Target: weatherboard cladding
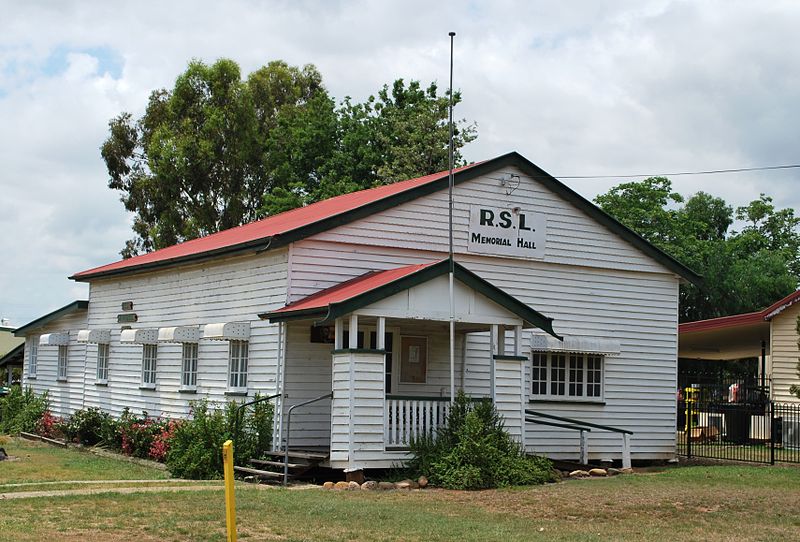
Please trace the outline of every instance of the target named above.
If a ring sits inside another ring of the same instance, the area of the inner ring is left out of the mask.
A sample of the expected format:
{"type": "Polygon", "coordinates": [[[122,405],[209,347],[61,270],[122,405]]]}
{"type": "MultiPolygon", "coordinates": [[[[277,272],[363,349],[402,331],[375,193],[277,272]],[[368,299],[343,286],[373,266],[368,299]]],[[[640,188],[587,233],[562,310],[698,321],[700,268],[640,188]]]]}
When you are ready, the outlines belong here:
{"type": "MultiPolygon", "coordinates": [[[[78,280],[89,280],[103,276],[145,270],[201,258],[213,257],[239,250],[261,250],[271,247],[281,246],[362,218],[442,190],[447,186],[447,171],[336,197],[258,221],[149,253],[77,273],[72,278],[78,280]]],[[[610,231],[667,268],[693,282],[700,282],[700,277],[668,255],[658,249],[517,153],[513,152],[493,159],[459,168],[454,176],[454,183],[459,184],[502,168],[517,170],[537,184],[545,185],[548,192],[555,194],[610,231]]]]}
{"type": "MultiPolygon", "coordinates": [[[[678,270],[675,263],[641,250],[622,231],[597,222],[587,206],[552,191],[553,181],[523,178],[518,189],[508,196],[498,188],[497,173],[517,166],[522,173],[533,171],[520,158],[509,155],[489,169],[478,165],[460,174],[456,194],[456,258],[466,268],[531,307],[555,318],[556,332],[619,340],[621,355],[606,360],[605,405],[567,404],[537,405],[538,409],[634,429],[634,457],[671,457],[674,453],[674,388],[676,379],[678,270]],[[463,234],[471,203],[487,203],[497,206],[515,205],[548,215],[548,244],[544,261],[469,254],[463,234]]],[[[109,386],[93,386],[97,345],[86,345],[86,406],[109,406],[116,415],[124,407],[169,416],[187,415],[190,396],[179,393],[180,344],[159,345],[157,392],[140,390],[141,345],[120,345],[117,319],[122,301],[132,301],[139,320],[133,327],[152,328],[229,321],[251,321],[250,389],[270,393],[276,388],[277,326],[257,319],[256,314],[277,310],[288,303],[372,271],[440,261],[446,254],[446,176],[433,181],[415,180],[421,189],[410,195],[398,191],[383,209],[366,203],[348,218],[304,228],[302,234],[274,236],[270,251],[233,256],[129,275],[122,267],[91,271],[89,321],[73,328],[113,328],[109,386]]],[[[288,323],[286,390],[292,400],[287,405],[326,393],[332,388],[331,345],[309,343],[309,323],[288,323]]],[[[450,387],[446,330],[421,323],[419,328],[403,327],[430,336],[431,362],[427,386],[404,385],[396,393],[439,395],[450,387]]],[[[457,346],[457,378],[472,395],[488,395],[488,343],[485,336],[471,336],[464,348],[457,346]]],[[[224,401],[227,369],[227,343],[201,340],[197,396],[224,401]]],[[[564,456],[574,456],[577,441],[572,433],[526,426],[529,449],[564,456]]],[[[318,408],[294,418],[308,440],[324,439],[330,432],[330,405],[320,402],[318,408]]],[[[619,454],[619,444],[613,435],[591,434],[592,457],[613,457],[619,454]]],[[[148,262],[163,268],[163,252],[148,262]]],[[[526,390],[529,384],[530,363],[525,362],[526,390]]],[[[402,455],[384,454],[388,460],[402,455]]]]}
{"type": "Polygon", "coordinates": [[[25,343],[25,358],[23,370],[26,386],[30,386],[38,395],[47,391],[51,411],[57,415],[66,415],[82,407],[84,396],[83,376],[86,346],[77,342],[78,330],[86,328],[87,313],[84,309],[75,311],[68,311],[57,317],[48,319],[46,323],[39,325],[34,329],[29,328],[25,343]],[[38,343],[40,335],[48,333],[70,333],[70,342],[67,352],[67,380],[59,382],[57,378],[58,354],[59,348],[55,346],[37,346],[37,371],[35,379],[29,379],[29,361],[32,342],[38,343]]]}
{"type": "MultiPolygon", "coordinates": [[[[538,410],[634,429],[634,457],[671,457],[674,453],[674,389],[676,385],[678,279],[671,270],[630,246],[627,242],[537,181],[524,178],[510,198],[499,190],[493,174],[463,184],[456,188],[456,260],[495,286],[554,319],[554,328],[559,333],[619,341],[621,355],[606,358],[604,405],[577,403],[535,403],[538,410]],[[548,214],[547,256],[543,261],[496,257],[467,253],[465,233],[470,203],[515,206],[548,214]]],[[[436,261],[447,248],[447,225],[441,209],[446,208],[446,193],[434,193],[294,243],[291,249],[291,302],[372,270],[436,261]]],[[[489,392],[488,343],[486,336],[471,336],[466,354],[465,389],[473,395],[483,395],[489,392]]],[[[563,457],[573,456],[577,440],[571,432],[526,425],[528,449],[563,457]]],[[[589,438],[593,458],[619,456],[618,435],[594,431],[589,438]]],[[[526,393],[530,385],[530,361],[525,364],[526,393]]]]}
{"type": "Polygon", "coordinates": [[[120,343],[120,325],[115,323],[123,301],[133,301],[134,311],[139,318],[135,328],[155,328],[179,326],[194,326],[223,321],[236,322],[249,321],[251,326],[248,375],[249,389],[272,395],[276,388],[277,342],[277,327],[259,320],[256,315],[266,308],[277,308],[285,304],[287,267],[287,249],[282,249],[257,255],[241,256],[139,275],[93,281],[90,286],[90,307],[88,313],[88,327],[111,327],[111,337],[108,386],[95,386],[97,345],[87,344],[86,406],[98,406],[118,415],[126,406],[135,412],[145,410],[151,414],[171,417],[186,416],[189,410],[189,400],[203,398],[222,403],[227,399],[228,342],[200,339],[198,346],[197,394],[180,393],[180,381],[182,347],[181,343],[159,343],[158,348],[156,392],[139,389],[141,377],[142,345],[120,343]]]}
{"type": "Polygon", "coordinates": [[[771,320],[770,356],[773,397],[777,402],[796,402],[798,398],[789,392],[790,386],[798,384],[797,368],[800,357],[800,348],[798,344],[797,319],[800,314],[800,304],[794,303],[771,320]]]}

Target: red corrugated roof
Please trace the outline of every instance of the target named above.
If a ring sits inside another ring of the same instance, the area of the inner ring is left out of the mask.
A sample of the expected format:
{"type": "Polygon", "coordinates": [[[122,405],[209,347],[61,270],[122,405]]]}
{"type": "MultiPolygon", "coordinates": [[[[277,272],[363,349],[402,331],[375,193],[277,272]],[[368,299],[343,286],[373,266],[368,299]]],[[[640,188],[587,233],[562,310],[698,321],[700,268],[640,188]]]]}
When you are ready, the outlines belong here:
{"type": "Polygon", "coordinates": [[[764,317],[762,311],[747,313],[691,322],[683,323],[679,325],[679,333],[687,333],[712,330],[732,327],[745,326],[764,322],[764,317]]]}
{"type": "Polygon", "coordinates": [[[415,264],[389,270],[370,272],[316,293],[275,311],[274,314],[318,309],[322,309],[332,304],[348,300],[410,275],[440,262],[436,261],[424,264],[415,264]]]}
{"type": "MultiPolygon", "coordinates": [[[[81,280],[97,275],[161,263],[168,263],[189,257],[217,251],[266,239],[291,232],[298,229],[338,215],[444,178],[448,175],[448,170],[434,174],[338,196],[306,206],[268,217],[264,219],[155,251],[76,273],[71,278],[81,280]]],[[[454,170],[461,171],[474,167],[483,162],[478,162],[454,170]]]]}
{"type": "Polygon", "coordinates": [[[684,323],[679,325],[679,333],[687,333],[752,325],[770,320],[784,310],[800,300],[800,289],[781,299],[763,310],[749,313],[740,314],[717,318],[684,323]]]}

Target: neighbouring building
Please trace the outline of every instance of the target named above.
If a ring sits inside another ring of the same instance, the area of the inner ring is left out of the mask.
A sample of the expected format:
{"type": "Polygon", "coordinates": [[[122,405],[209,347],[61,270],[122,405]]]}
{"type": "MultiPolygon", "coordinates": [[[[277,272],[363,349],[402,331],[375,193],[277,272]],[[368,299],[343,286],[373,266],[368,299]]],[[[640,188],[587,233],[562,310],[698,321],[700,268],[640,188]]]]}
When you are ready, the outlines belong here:
{"type": "MultiPolygon", "coordinates": [[[[191,399],[227,400],[280,393],[275,424],[276,446],[284,444],[288,408],[311,399],[326,397],[293,411],[291,445],[326,450],[333,468],[389,467],[405,457],[409,437],[436,426],[447,412],[451,388],[494,400],[510,431],[529,451],[570,460],[578,455],[578,435],[568,428],[527,422],[526,409],[630,430],[633,460],[669,459],[675,456],[679,283],[700,278],[516,152],[455,170],[454,229],[455,364],[451,366],[449,341],[448,176],[445,172],[344,195],[191,241],[75,274],[72,279],[90,284],[89,300],[76,302],[18,330],[26,337],[25,382],[38,391],[47,390],[59,415],[94,405],[118,415],[125,407],[157,416],[187,416],[191,399]]],[[[619,434],[593,430],[588,438],[591,459],[621,459],[619,434]]]]}
{"type": "Polygon", "coordinates": [[[800,289],[759,311],[680,324],[679,358],[687,366],[692,362],[694,371],[687,370],[685,385],[692,380],[700,380],[703,376],[695,377],[691,375],[699,373],[703,375],[730,374],[731,370],[725,371],[726,366],[736,362],[754,377],[753,382],[768,389],[770,398],[777,402],[800,402],[800,398],[790,392],[791,385],[799,385],[798,364],[800,357],[798,322],[800,315],[800,289]]]}

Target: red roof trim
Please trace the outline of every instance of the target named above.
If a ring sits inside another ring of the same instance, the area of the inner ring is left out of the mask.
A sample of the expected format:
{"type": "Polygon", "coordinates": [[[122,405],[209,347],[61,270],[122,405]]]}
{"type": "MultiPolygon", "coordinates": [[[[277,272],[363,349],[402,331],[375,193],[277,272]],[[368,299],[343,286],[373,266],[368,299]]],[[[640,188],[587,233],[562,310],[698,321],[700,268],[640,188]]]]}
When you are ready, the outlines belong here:
{"type": "Polygon", "coordinates": [[[797,290],[762,311],[766,320],[770,320],[800,300],[800,290],[797,290]]]}
{"type": "Polygon", "coordinates": [[[705,331],[756,324],[765,320],[761,311],[760,311],[710,319],[683,323],[679,325],[679,333],[687,333],[705,331]]]}
{"type": "MultiPolygon", "coordinates": [[[[448,177],[448,170],[425,176],[337,196],[240,226],[225,230],[148,253],[76,273],[71,278],[77,280],[84,280],[100,275],[162,265],[181,261],[191,257],[261,244],[267,244],[271,238],[288,233],[324,220],[333,218],[359,208],[448,177]]],[[[478,162],[453,170],[458,172],[470,169],[484,162],[478,162]]]]}
{"type": "Polygon", "coordinates": [[[325,308],[332,304],[345,301],[415,273],[440,262],[436,261],[424,264],[416,264],[383,271],[373,271],[321,291],[304,298],[275,311],[273,314],[284,314],[293,312],[306,311],[325,308]]]}
{"type": "Polygon", "coordinates": [[[687,333],[705,331],[743,326],[751,325],[770,320],[779,314],[784,310],[800,300],[800,290],[797,290],[766,308],[760,311],[698,321],[684,323],[679,325],[679,333],[687,333]]]}

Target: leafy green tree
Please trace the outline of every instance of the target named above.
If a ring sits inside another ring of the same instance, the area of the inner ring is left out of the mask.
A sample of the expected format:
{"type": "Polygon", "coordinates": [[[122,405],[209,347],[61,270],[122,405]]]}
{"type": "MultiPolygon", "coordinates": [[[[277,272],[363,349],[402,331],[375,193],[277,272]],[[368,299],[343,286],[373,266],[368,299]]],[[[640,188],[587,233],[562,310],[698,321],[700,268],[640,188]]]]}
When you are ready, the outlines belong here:
{"type": "MultiPolygon", "coordinates": [[[[449,94],[439,95],[437,86],[433,82],[424,90],[418,81],[411,81],[408,85],[401,79],[397,79],[391,87],[385,85],[376,96],[371,96],[363,103],[355,103],[347,96],[336,111],[337,132],[327,162],[321,166],[319,176],[293,180],[288,186],[278,188],[265,194],[262,212],[266,216],[348,192],[403,180],[447,169],[449,164],[449,127],[448,116],[449,94]]],[[[476,126],[461,120],[455,123],[454,138],[454,157],[456,165],[464,164],[461,148],[476,138],[476,126]]],[[[460,93],[453,93],[454,105],[461,101],[460,93]]]]}
{"type": "MultiPolygon", "coordinates": [[[[346,98],[339,107],[323,86],[322,77],[314,66],[294,67],[282,61],[271,62],[243,79],[238,64],[223,58],[210,65],[194,60],[178,77],[173,88],[153,91],[141,119],[124,112],[109,122],[109,135],[100,150],[110,176],[109,187],[119,191],[126,209],[134,213],[133,236],[121,253],[125,258],[245,223],[262,217],[350,191],[447,169],[447,96],[440,96],[434,83],[424,90],[417,81],[398,80],[361,104],[346,98]]],[[[463,163],[459,149],[475,138],[476,127],[459,120],[455,141],[457,163],[463,163]]]]}
{"type": "Polygon", "coordinates": [[[800,269],[798,221],[791,209],[775,210],[772,199],[763,195],[747,206],[737,209],[735,218],[748,222],[741,232],[732,231],[734,209],[722,199],[700,191],[687,200],[672,191],[670,180],[663,178],[651,178],[640,182],[623,183],[594,199],[607,212],[654,244],[703,276],[705,284],[703,289],[691,284],[682,285],[680,291],[680,321],[691,321],[757,310],[794,291],[800,278],[800,269]]]}

